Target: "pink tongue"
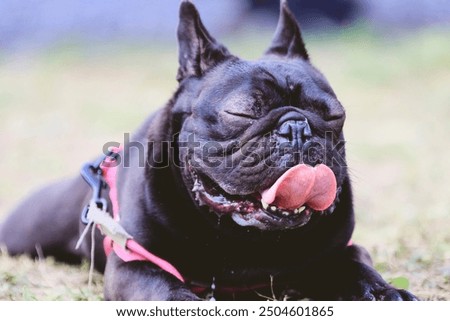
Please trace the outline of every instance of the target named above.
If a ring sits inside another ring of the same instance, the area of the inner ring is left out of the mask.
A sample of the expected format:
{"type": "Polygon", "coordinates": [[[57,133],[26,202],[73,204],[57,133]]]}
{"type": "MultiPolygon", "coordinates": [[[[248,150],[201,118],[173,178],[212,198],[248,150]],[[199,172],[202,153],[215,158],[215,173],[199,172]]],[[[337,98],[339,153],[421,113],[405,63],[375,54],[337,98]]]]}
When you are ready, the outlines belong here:
{"type": "Polygon", "coordinates": [[[306,205],[315,210],[321,211],[327,209],[334,201],[336,194],[336,179],[334,174],[330,168],[323,164],[313,167],[303,164],[299,164],[285,172],[274,184],[273,186],[261,193],[262,201],[268,204],[273,204],[280,208],[292,210],[300,207],[306,205]]]}

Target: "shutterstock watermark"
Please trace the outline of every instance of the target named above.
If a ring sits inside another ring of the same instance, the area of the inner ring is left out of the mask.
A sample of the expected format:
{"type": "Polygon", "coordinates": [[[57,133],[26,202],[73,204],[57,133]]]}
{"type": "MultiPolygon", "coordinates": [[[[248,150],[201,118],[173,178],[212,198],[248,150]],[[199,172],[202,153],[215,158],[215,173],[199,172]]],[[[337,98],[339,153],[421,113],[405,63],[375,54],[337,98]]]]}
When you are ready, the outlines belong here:
{"type": "Polygon", "coordinates": [[[267,135],[255,140],[232,140],[224,142],[201,139],[194,134],[189,134],[185,136],[174,135],[171,140],[163,141],[148,141],[144,142],[131,140],[129,133],[124,133],[123,142],[111,141],[104,144],[102,150],[104,155],[108,155],[113,151],[120,150],[124,152],[115,154],[116,161],[108,165],[128,167],[136,166],[141,167],[150,166],[160,168],[166,168],[170,166],[185,167],[189,163],[190,167],[233,168],[237,166],[252,167],[258,166],[277,167],[283,166],[290,167],[300,163],[315,165],[324,164],[330,167],[337,166],[347,166],[344,156],[345,141],[336,139],[331,132],[327,132],[323,138],[304,141],[295,141],[277,138],[272,135],[267,135]]]}

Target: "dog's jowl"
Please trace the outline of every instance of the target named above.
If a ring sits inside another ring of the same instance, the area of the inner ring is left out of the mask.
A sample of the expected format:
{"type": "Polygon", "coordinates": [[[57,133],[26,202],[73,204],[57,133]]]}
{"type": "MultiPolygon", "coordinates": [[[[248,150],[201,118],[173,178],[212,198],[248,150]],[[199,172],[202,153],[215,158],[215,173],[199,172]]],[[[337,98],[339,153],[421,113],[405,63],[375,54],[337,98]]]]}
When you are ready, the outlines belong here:
{"type": "Polygon", "coordinates": [[[26,253],[36,255],[36,246],[45,254],[73,264],[90,257],[90,237],[80,238],[81,232],[97,227],[95,250],[95,267],[105,275],[105,298],[111,300],[199,300],[213,296],[217,299],[260,299],[268,296],[277,299],[356,300],[416,300],[409,292],[392,288],[372,267],[370,257],[364,249],[351,243],[354,221],[351,185],[346,164],[343,130],[345,111],[326,79],[311,63],[297,23],[286,2],[282,1],[279,21],[272,43],[258,61],[246,61],[235,56],[209,34],[192,2],[182,1],[178,31],[179,53],[178,88],[167,104],[151,116],[134,134],[131,141],[83,168],[83,175],[44,188],[21,203],[0,227],[0,240],[11,255],[26,253]]]}

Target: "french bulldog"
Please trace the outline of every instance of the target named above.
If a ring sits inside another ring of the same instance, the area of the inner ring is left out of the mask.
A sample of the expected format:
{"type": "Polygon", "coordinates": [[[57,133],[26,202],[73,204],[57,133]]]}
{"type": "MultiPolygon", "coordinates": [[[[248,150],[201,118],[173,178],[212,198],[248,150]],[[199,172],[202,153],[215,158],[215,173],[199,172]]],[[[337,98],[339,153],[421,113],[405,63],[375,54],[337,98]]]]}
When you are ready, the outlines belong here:
{"type": "MultiPolygon", "coordinates": [[[[406,291],[392,287],[374,270],[369,254],[361,247],[351,243],[354,221],[351,183],[347,168],[343,130],[345,111],[326,79],[311,63],[297,22],[286,1],[282,0],[278,25],[271,45],[258,61],[245,61],[233,55],[206,30],[194,5],[188,1],[181,1],[178,32],[179,54],[178,87],[174,95],[164,107],[149,117],[117,155],[116,193],[120,211],[120,225],[133,240],[149,253],[166,263],[142,259],[124,259],[116,249],[106,256],[102,247],[103,235],[95,233],[94,266],[104,273],[104,295],[107,300],[201,300],[212,296],[217,300],[292,299],[308,298],[315,300],[416,300],[415,296],[406,291]],[[177,270],[181,277],[167,269],[167,264],[177,270]]],[[[85,227],[80,221],[80,214],[94,194],[80,176],[45,187],[29,197],[6,219],[0,230],[0,240],[11,255],[24,254],[37,255],[37,247],[45,254],[72,264],[91,257],[91,243],[87,239],[78,250],[75,245],[85,227]]],[[[109,210],[113,202],[107,198],[109,210]]]]}

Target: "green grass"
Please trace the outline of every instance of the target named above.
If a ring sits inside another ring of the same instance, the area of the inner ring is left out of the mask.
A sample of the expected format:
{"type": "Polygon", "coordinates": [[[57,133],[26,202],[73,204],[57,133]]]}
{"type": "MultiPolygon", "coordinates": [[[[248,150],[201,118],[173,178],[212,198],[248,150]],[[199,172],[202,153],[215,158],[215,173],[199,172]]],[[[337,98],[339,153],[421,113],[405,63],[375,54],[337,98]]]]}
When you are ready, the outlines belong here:
{"type": "MultiPolygon", "coordinates": [[[[313,62],[325,73],[347,111],[346,133],[348,161],[354,186],[357,223],[354,241],[367,247],[382,275],[396,284],[409,285],[409,289],[425,300],[450,300],[450,205],[449,196],[450,172],[447,168],[450,157],[450,90],[450,54],[449,31],[430,29],[399,37],[381,37],[367,31],[354,28],[337,34],[310,36],[307,41],[313,62]]],[[[0,54],[0,170],[2,174],[0,186],[0,216],[4,216],[25,195],[42,184],[62,176],[76,175],[81,164],[99,153],[103,144],[110,140],[121,141],[123,132],[132,132],[147,115],[165,102],[176,87],[176,47],[172,44],[155,46],[107,45],[93,48],[77,45],[65,45],[37,54],[15,56],[0,54]]],[[[26,258],[12,259],[3,254],[0,258],[0,300],[93,300],[101,298],[101,276],[95,275],[93,287],[87,287],[88,267],[72,267],[46,260],[35,262],[26,258]]],[[[257,58],[270,40],[270,35],[251,35],[227,43],[234,52],[246,58],[257,58]]]]}

